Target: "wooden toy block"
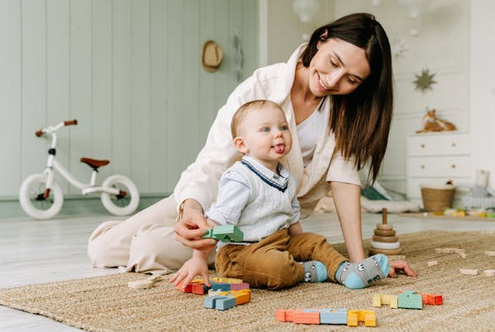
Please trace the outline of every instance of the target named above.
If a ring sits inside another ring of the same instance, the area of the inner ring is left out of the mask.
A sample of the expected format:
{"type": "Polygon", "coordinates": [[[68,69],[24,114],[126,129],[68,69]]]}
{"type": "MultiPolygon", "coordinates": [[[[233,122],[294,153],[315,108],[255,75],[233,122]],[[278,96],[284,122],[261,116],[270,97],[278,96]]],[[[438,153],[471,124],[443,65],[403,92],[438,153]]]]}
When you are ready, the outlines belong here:
{"type": "Polygon", "coordinates": [[[282,322],[293,322],[294,318],[294,310],[276,310],[276,320],[282,322]]]}
{"type": "Polygon", "coordinates": [[[223,298],[216,301],[215,309],[223,311],[224,310],[227,310],[236,306],[236,299],[233,297],[228,296],[225,298],[223,298]]]}
{"type": "Polygon", "coordinates": [[[430,261],[426,264],[428,264],[428,267],[432,267],[433,266],[438,265],[438,261],[434,260],[432,261],[430,261]]]}
{"type": "Polygon", "coordinates": [[[398,295],[398,308],[413,309],[423,309],[423,301],[422,296],[415,291],[404,291],[404,292],[398,295]]]}
{"type": "Polygon", "coordinates": [[[221,292],[219,295],[229,296],[232,297],[236,298],[236,305],[240,305],[246,303],[250,301],[251,291],[250,289],[244,289],[240,290],[233,290],[225,292],[221,292]]]}
{"type": "Polygon", "coordinates": [[[214,296],[205,298],[204,303],[204,307],[212,309],[215,309],[223,311],[223,310],[227,310],[236,306],[236,299],[232,297],[228,296],[216,295],[218,296],[214,296]]]}
{"type": "Polygon", "coordinates": [[[243,283],[243,279],[224,277],[214,277],[209,280],[219,283],[237,284],[239,284],[243,283]]]}
{"type": "Polygon", "coordinates": [[[192,285],[194,284],[190,283],[188,284],[184,287],[183,288],[183,284],[182,282],[180,283],[176,286],[176,288],[185,293],[192,293],[192,285]]]}
{"type": "Polygon", "coordinates": [[[376,315],[374,311],[360,310],[349,310],[347,316],[347,326],[358,326],[360,322],[363,322],[365,326],[371,327],[372,326],[376,326],[376,315]]]}
{"type": "Polygon", "coordinates": [[[388,305],[391,307],[389,308],[397,309],[398,307],[398,297],[397,295],[393,295],[375,294],[373,298],[373,306],[377,307],[381,307],[383,305],[388,305]]]}
{"type": "Polygon", "coordinates": [[[485,251],[484,254],[488,256],[495,257],[495,251],[485,251]]]}
{"type": "Polygon", "coordinates": [[[202,283],[193,283],[192,286],[192,293],[195,294],[202,295],[207,294],[210,288],[206,285],[202,283]]]}
{"type": "Polygon", "coordinates": [[[293,322],[297,324],[308,324],[319,325],[320,323],[320,314],[319,310],[309,309],[296,309],[294,313],[293,322]]]}
{"type": "Polygon", "coordinates": [[[465,253],[465,249],[455,248],[435,248],[435,252],[438,253],[449,254],[458,253],[465,253]]]}
{"type": "Polygon", "coordinates": [[[205,238],[212,238],[226,243],[231,242],[237,242],[243,240],[243,234],[241,230],[237,226],[233,225],[219,225],[221,226],[216,226],[209,230],[207,234],[202,237],[205,238]]]}
{"type": "Polygon", "coordinates": [[[144,279],[146,280],[140,280],[128,282],[128,287],[136,289],[147,289],[153,287],[155,283],[154,281],[148,280],[144,279]]]}
{"type": "Polygon", "coordinates": [[[483,275],[486,277],[494,277],[495,275],[495,269],[486,269],[488,270],[483,270],[483,275]]]}
{"type": "Polygon", "coordinates": [[[467,275],[478,275],[479,273],[478,269],[464,269],[462,268],[458,271],[462,274],[467,275]]]}
{"type": "Polygon", "coordinates": [[[442,295],[438,294],[426,294],[419,292],[418,292],[422,297],[423,304],[434,305],[442,305],[443,303],[443,299],[442,295]]]}
{"type": "Polygon", "coordinates": [[[216,307],[216,302],[220,299],[224,299],[228,297],[226,296],[220,295],[216,295],[214,296],[210,296],[205,298],[204,301],[204,307],[206,308],[215,309],[216,307]]]}
{"type": "Polygon", "coordinates": [[[230,284],[231,290],[237,290],[250,289],[250,285],[247,283],[232,283],[230,284]]]}
{"type": "Polygon", "coordinates": [[[221,283],[212,281],[211,284],[211,289],[215,290],[228,291],[231,289],[231,285],[227,283],[221,283]]]}
{"type": "Polygon", "coordinates": [[[146,279],[128,282],[128,287],[136,289],[146,289],[150,288],[154,286],[156,282],[158,282],[162,279],[162,275],[153,275],[146,279]]]}
{"type": "Polygon", "coordinates": [[[320,324],[344,325],[347,325],[347,309],[324,309],[320,310],[320,324]]]}

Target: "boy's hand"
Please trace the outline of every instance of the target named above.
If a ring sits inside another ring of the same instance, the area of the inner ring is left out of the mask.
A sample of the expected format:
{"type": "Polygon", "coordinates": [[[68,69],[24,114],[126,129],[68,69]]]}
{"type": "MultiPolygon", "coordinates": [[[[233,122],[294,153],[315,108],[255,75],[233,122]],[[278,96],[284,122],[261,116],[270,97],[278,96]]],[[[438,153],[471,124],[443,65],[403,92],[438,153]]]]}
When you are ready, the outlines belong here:
{"type": "Polygon", "coordinates": [[[203,279],[204,284],[210,286],[208,276],[208,269],[207,260],[203,257],[205,253],[195,251],[192,258],[185,262],[183,266],[170,278],[170,283],[174,283],[175,286],[179,285],[182,282],[183,287],[187,286],[196,276],[200,275],[203,279]]]}
{"type": "Polygon", "coordinates": [[[393,260],[389,261],[389,265],[390,263],[389,277],[396,277],[396,270],[404,271],[406,275],[410,277],[416,277],[417,273],[412,269],[407,261],[403,260],[393,260]]]}

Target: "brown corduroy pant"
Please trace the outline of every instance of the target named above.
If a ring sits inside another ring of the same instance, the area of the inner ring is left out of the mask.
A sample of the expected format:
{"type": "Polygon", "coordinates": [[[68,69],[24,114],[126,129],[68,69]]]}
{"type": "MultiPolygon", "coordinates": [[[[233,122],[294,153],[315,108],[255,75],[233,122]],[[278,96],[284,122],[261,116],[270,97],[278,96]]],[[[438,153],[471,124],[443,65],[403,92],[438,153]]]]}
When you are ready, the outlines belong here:
{"type": "Polygon", "coordinates": [[[220,276],[226,277],[239,278],[248,283],[255,288],[266,288],[273,290],[291,287],[304,280],[304,267],[297,262],[315,260],[321,261],[326,266],[329,280],[335,281],[335,274],[341,263],[348,260],[330,245],[323,236],[312,233],[304,233],[294,236],[290,235],[288,229],[282,229],[259,242],[245,246],[245,245],[228,244],[220,248],[216,257],[215,267],[220,276]]]}

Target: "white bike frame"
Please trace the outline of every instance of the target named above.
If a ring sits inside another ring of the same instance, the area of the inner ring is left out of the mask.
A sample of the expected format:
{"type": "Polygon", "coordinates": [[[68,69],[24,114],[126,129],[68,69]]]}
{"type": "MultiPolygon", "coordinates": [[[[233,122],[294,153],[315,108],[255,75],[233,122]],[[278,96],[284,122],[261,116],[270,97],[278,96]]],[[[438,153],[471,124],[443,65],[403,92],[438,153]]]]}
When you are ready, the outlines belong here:
{"type": "Polygon", "coordinates": [[[51,146],[53,153],[49,153],[45,171],[44,172],[47,176],[47,185],[46,189],[51,190],[54,182],[54,169],[73,186],[81,190],[83,195],[94,193],[106,192],[106,193],[118,195],[119,194],[119,190],[115,188],[109,187],[96,186],[97,170],[93,170],[91,174],[90,183],[86,184],[79,181],[60,163],[55,159],[57,138],[56,131],[66,124],[63,122],[55,126],[41,129],[42,133],[50,134],[52,139],[51,146]]]}

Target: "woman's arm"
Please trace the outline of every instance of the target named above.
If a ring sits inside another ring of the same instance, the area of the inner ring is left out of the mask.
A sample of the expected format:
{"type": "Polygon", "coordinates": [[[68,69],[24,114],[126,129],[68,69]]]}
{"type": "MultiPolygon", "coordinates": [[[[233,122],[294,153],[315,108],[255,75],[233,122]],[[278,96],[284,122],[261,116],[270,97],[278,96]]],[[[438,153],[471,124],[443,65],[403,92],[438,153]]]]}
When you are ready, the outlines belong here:
{"type": "Polygon", "coordinates": [[[330,183],[333,197],[339,219],[350,261],[353,263],[362,261],[366,258],[363,245],[362,237],[361,216],[360,193],[360,186],[353,184],[334,181],[330,183]]]}

